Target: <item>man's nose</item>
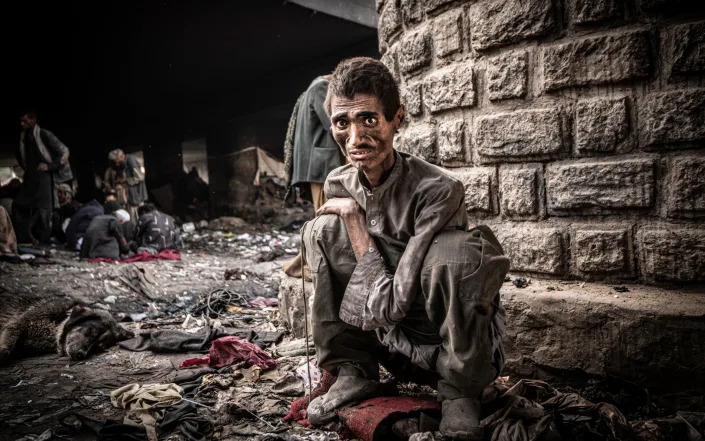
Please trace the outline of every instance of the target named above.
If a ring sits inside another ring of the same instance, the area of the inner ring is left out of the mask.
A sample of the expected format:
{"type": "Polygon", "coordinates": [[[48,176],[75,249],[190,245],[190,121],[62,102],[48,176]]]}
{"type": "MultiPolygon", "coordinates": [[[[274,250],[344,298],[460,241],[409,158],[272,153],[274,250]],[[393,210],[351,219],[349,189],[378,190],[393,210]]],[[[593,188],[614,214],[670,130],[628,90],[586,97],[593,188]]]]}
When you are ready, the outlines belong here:
{"type": "Polygon", "coordinates": [[[348,141],[348,144],[353,147],[357,146],[362,143],[363,137],[363,130],[355,124],[350,124],[350,133],[348,141]]]}

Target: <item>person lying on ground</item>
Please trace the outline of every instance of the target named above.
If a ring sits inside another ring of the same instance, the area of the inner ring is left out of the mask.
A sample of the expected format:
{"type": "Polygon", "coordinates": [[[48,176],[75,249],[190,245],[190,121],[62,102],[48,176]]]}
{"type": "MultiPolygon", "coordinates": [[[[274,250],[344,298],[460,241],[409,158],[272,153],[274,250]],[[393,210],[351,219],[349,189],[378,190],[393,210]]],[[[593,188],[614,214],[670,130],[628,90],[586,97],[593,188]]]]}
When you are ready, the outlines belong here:
{"type": "Polygon", "coordinates": [[[124,256],[128,255],[130,250],[128,243],[124,236],[123,224],[131,221],[127,211],[121,209],[107,215],[101,215],[94,217],[84,235],[80,251],[80,258],[108,258],[117,260],[124,256]]]}
{"type": "Polygon", "coordinates": [[[448,438],[480,440],[484,434],[480,426],[480,393],[499,376],[504,360],[502,344],[505,316],[498,293],[510,264],[492,231],[484,225],[469,230],[463,184],[442,169],[394,148],[394,135],[404,122],[405,114],[393,76],[381,62],[370,58],[353,58],[342,61],[332,74],[325,106],[331,117],[333,137],[346,152],[351,163],[331,171],[323,188],[328,201],[317,212],[318,217],[304,225],[303,242],[306,262],[310,266],[314,287],[312,312],[313,334],[319,366],[338,378],[328,392],[310,402],[307,410],[310,423],[321,425],[335,418],[335,410],[381,394],[378,363],[383,364],[397,379],[435,386],[442,405],[441,433],[448,438]]]}
{"type": "Polygon", "coordinates": [[[179,250],[183,248],[183,243],[178,228],[175,223],[174,218],[157,210],[152,203],[146,203],[138,208],[139,218],[135,234],[135,238],[130,247],[134,252],[146,252],[150,254],[155,254],[167,249],[172,249],[179,250]]]}

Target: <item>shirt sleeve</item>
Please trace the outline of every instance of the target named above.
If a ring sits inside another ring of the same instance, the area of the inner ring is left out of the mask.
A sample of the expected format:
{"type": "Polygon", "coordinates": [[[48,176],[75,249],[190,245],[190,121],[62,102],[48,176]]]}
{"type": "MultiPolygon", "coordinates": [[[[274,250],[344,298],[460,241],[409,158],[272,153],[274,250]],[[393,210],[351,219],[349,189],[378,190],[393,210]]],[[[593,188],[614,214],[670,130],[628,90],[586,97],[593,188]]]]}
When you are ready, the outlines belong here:
{"type": "Polygon", "coordinates": [[[415,212],[414,233],[410,239],[394,274],[387,269],[383,256],[374,246],[367,250],[360,259],[347,286],[341,305],[340,319],[349,324],[367,330],[398,324],[405,316],[420,288],[420,273],[425,255],[435,234],[448,224],[449,219],[457,219],[459,211],[464,211],[464,192],[462,184],[458,181],[452,181],[451,185],[427,185],[416,192],[419,196],[415,212]]]}

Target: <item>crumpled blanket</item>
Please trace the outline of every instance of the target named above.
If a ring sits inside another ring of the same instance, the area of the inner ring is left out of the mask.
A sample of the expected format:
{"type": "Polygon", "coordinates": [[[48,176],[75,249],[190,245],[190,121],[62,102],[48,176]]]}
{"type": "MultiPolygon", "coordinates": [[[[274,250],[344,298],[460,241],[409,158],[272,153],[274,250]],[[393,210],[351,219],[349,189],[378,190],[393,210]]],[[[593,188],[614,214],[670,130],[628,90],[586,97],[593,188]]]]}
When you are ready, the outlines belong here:
{"type": "Polygon", "coordinates": [[[179,251],[171,249],[167,249],[155,254],[150,254],[146,252],[141,252],[121,260],[117,260],[109,258],[99,257],[89,259],[90,262],[94,263],[98,263],[102,262],[107,263],[129,263],[142,261],[165,260],[181,260],[181,256],[179,251]]]}
{"type": "Polygon", "coordinates": [[[199,331],[192,333],[171,329],[146,332],[140,334],[131,339],[122,341],[118,343],[120,347],[133,351],[144,351],[148,350],[160,353],[200,352],[206,350],[212,341],[225,336],[235,336],[243,338],[261,347],[278,342],[283,336],[284,332],[270,332],[258,333],[254,331],[229,328],[206,326],[199,331]]]}
{"type": "Polygon", "coordinates": [[[577,434],[591,434],[596,437],[587,439],[626,440],[633,439],[633,432],[629,423],[622,413],[613,404],[603,403],[594,404],[576,393],[561,393],[542,381],[522,379],[497,399],[485,404],[486,408],[497,409],[481,421],[481,425],[491,429],[492,441],[517,441],[541,439],[555,437],[559,431],[577,434]]]}
{"type": "Polygon", "coordinates": [[[111,402],[115,407],[127,410],[123,420],[124,424],[145,428],[149,441],[157,441],[156,424],[163,418],[166,407],[181,402],[183,391],[181,387],[173,383],[165,384],[149,384],[141,386],[135,382],[124,386],[111,392],[111,402]]]}
{"type": "Polygon", "coordinates": [[[264,371],[274,368],[277,364],[275,360],[267,353],[254,344],[244,339],[233,336],[228,336],[214,340],[211,344],[209,354],[203,357],[194,358],[185,360],[179,367],[180,368],[206,364],[211,367],[218,368],[230,365],[244,360],[249,365],[255,365],[260,367],[264,371]]]}

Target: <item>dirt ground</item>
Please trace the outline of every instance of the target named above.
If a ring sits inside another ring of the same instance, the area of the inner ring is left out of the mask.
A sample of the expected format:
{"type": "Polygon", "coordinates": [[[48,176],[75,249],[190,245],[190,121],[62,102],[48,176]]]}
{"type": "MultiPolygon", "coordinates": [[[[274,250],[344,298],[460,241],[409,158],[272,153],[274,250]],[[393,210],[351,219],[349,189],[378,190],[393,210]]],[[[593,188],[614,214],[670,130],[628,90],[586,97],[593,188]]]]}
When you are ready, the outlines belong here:
{"type": "MultiPolygon", "coordinates": [[[[122,421],[125,411],[112,405],[109,392],[128,384],[177,383],[191,387],[186,397],[196,403],[198,415],[212,439],[237,440],[338,440],[338,433],[312,429],[282,421],[291,403],[305,392],[304,382],[294,370],[306,361],[305,352],[285,351],[293,342],[285,335],[265,350],[276,358],[278,367],[269,372],[239,364],[218,369],[177,369],[184,360],[203,355],[199,353],[160,354],[149,351],[133,352],[117,347],[78,362],[53,354],[12,361],[0,368],[0,440],[97,439],[86,422],[122,421]]],[[[162,329],[175,329],[194,333],[206,325],[267,334],[286,331],[276,306],[264,306],[261,299],[276,299],[282,263],[295,255],[299,247],[296,224],[285,230],[251,226],[238,221],[219,225],[218,230],[200,229],[186,235],[181,261],[163,260],[125,264],[92,263],[80,260],[71,253],[55,250],[52,257],[22,264],[0,263],[0,295],[72,296],[93,307],[107,310],[127,328],[135,332],[162,329]],[[197,311],[209,294],[226,292],[240,302],[208,321],[197,311]]],[[[398,387],[408,394],[430,391],[407,384],[398,387]]],[[[177,430],[159,439],[181,440],[190,438],[177,430]]]]}

